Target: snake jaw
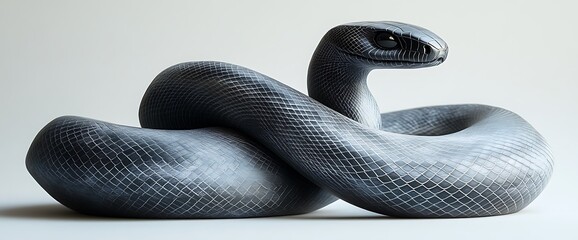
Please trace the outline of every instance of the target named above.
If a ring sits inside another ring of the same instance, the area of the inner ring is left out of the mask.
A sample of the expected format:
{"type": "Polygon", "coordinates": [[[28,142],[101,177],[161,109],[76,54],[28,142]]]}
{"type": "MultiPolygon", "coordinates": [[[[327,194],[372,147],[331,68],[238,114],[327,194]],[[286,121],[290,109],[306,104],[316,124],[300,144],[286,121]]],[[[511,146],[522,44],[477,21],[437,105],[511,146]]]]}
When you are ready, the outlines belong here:
{"type": "Polygon", "coordinates": [[[440,56],[430,61],[425,62],[405,61],[376,60],[357,55],[353,55],[352,57],[358,59],[360,62],[367,63],[375,68],[386,69],[410,69],[430,67],[439,65],[445,61],[446,57],[444,56],[440,56]]]}

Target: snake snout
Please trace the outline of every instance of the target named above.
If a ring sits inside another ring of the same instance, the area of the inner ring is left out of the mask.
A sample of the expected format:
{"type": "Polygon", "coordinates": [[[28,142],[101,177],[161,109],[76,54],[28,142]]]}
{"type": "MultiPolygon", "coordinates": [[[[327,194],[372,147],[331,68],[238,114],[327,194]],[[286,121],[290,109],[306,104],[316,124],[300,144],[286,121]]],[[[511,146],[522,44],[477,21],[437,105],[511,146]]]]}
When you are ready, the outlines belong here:
{"type": "Polygon", "coordinates": [[[430,53],[428,53],[426,58],[426,62],[432,62],[438,64],[440,64],[444,62],[447,58],[448,51],[447,47],[431,47],[430,53]]]}

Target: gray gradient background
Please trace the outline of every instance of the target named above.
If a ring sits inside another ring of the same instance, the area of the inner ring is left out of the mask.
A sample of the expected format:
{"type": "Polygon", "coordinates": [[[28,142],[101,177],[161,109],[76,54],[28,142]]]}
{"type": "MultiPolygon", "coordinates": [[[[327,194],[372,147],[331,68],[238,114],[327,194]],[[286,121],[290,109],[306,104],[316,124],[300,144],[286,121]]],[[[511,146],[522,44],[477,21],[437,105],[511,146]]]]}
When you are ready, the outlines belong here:
{"type": "Polygon", "coordinates": [[[159,1],[155,3],[139,1],[0,1],[0,239],[41,237],[45,239],[81,238],[88,239],[125,239],[131,235],[145,240],[174,237],[198,239],[217,238],[287,239],[316,238],[349,239],[353,238],[408,239],[480,239],[484,238],[541,239],[576,239],[577,207],[576,178],[578,100],[577,91],[578,35],[575,25],[578,21],[572,1],[320,1],[286,1],[282,3],[271,1],[159,1]],[[520,213],[499,217],[431,220],[383,218],[340,201],[316,213],[294,217],[230,220],[195,220],[163,221],[92,218],[75,214],[58,205],[34,182],[25,169],[24,160],[27,149],[34,136],[47,122],[60,115],[78,115],[138,127],[138,106],[145,89],[157,73],[176,63],[195,60],[218,60],[239,64],[259,71],[306,93],[306,72],[309,59],[319,40],[327,30],[338,24],[363,20],[396,20],[426,27],[444,38],[451,48],[448,60],[439,67],[418,70],[378,71],[370,73],[370,86],[383,111],[439,104],[480,103],[504,107],[520,114],[546,137],[555,155],[555,172],[548,187],[536,201],[520,213]]]}

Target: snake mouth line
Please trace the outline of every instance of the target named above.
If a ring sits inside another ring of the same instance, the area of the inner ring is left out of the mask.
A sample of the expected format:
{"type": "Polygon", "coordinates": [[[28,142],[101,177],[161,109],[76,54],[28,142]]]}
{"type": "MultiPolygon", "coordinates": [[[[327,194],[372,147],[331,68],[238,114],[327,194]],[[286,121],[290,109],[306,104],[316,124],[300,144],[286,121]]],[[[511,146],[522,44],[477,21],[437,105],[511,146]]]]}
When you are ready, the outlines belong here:
{"type": "Polygon", "coordinates": [[[422,67],[426,67],[438,65],[444,62],[446,58],[440,57],[430,61],[420,62],[416,61],[394,60],[380,60],[372,59],[362,56],[354,54],[348,54],[363,61],[366,61],[374,63],[383,64],[393,67],[398,66],[417,68],[422,67]]]}
{"type": "Polygon", "coordinates": [[[425,66],[429,66],[441,64],[444,60],[444,58],[443,57],[430,61],[423,62],[407,61],[379,61],[392,64],[390,63],[396,64],[394,63],[405,64],[413,64],[418,65],[422,64],[425,66]]]}

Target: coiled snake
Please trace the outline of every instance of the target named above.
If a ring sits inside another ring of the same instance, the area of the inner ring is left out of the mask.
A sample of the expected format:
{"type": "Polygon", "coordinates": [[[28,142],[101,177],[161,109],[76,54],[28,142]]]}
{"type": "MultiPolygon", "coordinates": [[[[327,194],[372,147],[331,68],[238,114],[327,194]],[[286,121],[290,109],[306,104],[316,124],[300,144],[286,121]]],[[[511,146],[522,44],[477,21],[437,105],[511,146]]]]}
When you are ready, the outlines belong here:
{"type": "Polygon", "coordinates": [[[459,105],[428,107],[381,114],[366,84],[366,77],[373,68],[417,68],[438,65],[446,59],[448,48],[441,38],[421,27],[395,22],[361,22],[336,26],[323,37],[311,61],[308,76],[309,97],[271,78],[246,68],[222,62],[190,62],[178,64],[163,71],[155,78],[142,99],[139,115],[143,128],[128,127],[85,118],[68,116],[57,118],[44,127],[33,141],[26,158],[26,165],[30,173],[47,192],[65,206],[83,213],[113,216],[159,218],[219,218],[269,216],[306,213],[324,206],[339,198],[362,208],[386,215],[408,217],[464,217],[496,215],[517,212],[533,201],[548,183],[553,166],[551,154],[543,138],[522,118],[504,109],[482,105],[459,105]]]}

